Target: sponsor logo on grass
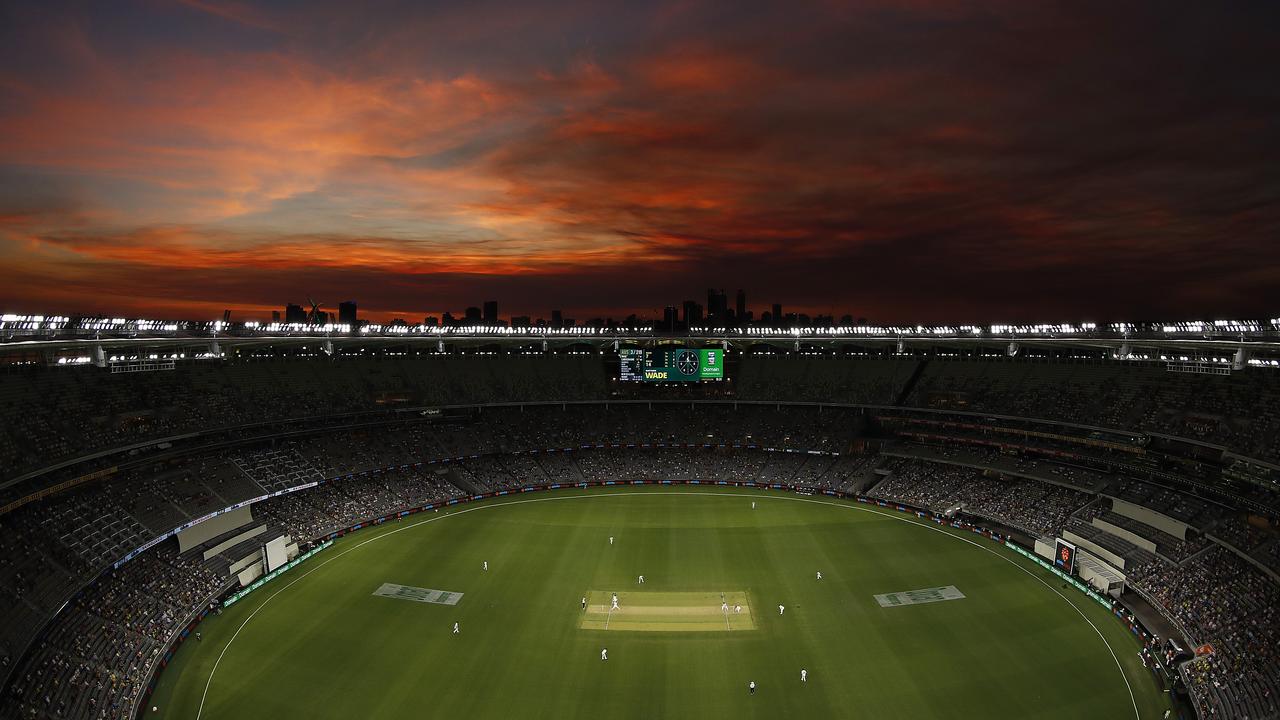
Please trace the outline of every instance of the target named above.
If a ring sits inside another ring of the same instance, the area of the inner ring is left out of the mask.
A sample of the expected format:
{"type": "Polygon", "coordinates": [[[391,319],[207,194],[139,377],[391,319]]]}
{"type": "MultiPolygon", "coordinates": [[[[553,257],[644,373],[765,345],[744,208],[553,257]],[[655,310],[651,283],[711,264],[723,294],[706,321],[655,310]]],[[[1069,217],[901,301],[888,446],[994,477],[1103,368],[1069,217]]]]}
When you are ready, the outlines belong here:
{"type": "Polygon", "coordinates": [[[883,594],[878,594],[874,596],[881,607],[896,607],[909,605],[961,599],[965,597],[955,586],[940,587],[883,594]]]}
{"type": "Polygon", "coordinates": [[[441,590],[422,588],[389,583],[385,583],[372,594],[376,596],[392,598],[432,604],[457,605],[464,593],[441,590]]]}

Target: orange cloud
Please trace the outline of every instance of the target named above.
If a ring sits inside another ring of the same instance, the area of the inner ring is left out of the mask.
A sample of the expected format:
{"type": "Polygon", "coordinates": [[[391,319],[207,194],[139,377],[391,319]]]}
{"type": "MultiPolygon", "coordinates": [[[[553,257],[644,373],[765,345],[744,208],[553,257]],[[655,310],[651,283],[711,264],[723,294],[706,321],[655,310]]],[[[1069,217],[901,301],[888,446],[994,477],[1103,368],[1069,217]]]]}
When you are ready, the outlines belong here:
{"type": "Polygon", "coordinates": [[[319,1],[298,7],[223,0],[112,7],[112,22],[93,16],[103,9],[50,2],[19,7],[0,73],[0,252],[12,281],[0,300],[92,298],[130,283],[151,281],[147,304],[196,307],[203,296],[220,305],[267,308],[270,298],[314,283],[359,283],[386,308],[405,308],[427,293],[488,291],[569,304],[627,288],[645,308],[675,300],[675,289],[743,279],[814,305],[831,300],[906,314],[942,296],[944,309],[990,307],[1007,321],[1008,271],[1039,295],[1141,305],[1197,267],[1211,270],[1225,299],[1274,296],[1267,251],[1278,226],[1269,122],[1256,111],[1256,68],[1270,45],[1245,26],[1230,40],[1178,37],[1191,18],[1153,30],[1140,13],[1072,11],[1004,1],[963,6],[930,0],[735,8],[692,0],[659,4],[496,4],[482,16],[460,5],[362,6],[319,1]],[[1188,99],[1195,84],[1216,102],[1198,109],[1188,99]]]}

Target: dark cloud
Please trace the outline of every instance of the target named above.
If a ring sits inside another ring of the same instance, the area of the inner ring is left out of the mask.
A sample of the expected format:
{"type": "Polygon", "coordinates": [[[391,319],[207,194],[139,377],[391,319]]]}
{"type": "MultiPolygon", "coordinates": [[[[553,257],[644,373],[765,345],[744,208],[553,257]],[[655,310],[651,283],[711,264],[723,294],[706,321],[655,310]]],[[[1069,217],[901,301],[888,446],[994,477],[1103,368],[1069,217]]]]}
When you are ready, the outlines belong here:
{"type": "Polygon", "coordinates": [[[589,315],[648,313],[714,286],[747,289],[753,303],[897,321],[990,321],[1272,315],[1280,286],[1280,86],[1269,76],[1280,37],[1280,9],[1273,3],[890,2],[790,4],[661,3],[304,4],[262,5],[203,0],[164,10],[139,4],[102,29],[82,21],[49,50],[35,50],[30,39],[50,32],[37,13],[11,13],[13,47],[51,57],[0,74],[1,128],[13,138],[0,162],[1,249],[22,271],[0,296],[5,305],[58,312],[164,270],[164,279],[131,300],[140,312],[215,306],[268,307],[312,293],[356,298],[374,312],[419,315],[496,298],[511,312],[545,314],[553,305],[589,315]],[[166,23],[196,36],[174,64],[155,64],[173,49],[152,37],[166,23]],[[8,179],[32,174],[61,180],[41,190],[8,179]],[[207,33],[194,29],[192,15],[218,20],[207,33]],[[100,117],[103,135],[90,141],[88,117],[100,117]]]}

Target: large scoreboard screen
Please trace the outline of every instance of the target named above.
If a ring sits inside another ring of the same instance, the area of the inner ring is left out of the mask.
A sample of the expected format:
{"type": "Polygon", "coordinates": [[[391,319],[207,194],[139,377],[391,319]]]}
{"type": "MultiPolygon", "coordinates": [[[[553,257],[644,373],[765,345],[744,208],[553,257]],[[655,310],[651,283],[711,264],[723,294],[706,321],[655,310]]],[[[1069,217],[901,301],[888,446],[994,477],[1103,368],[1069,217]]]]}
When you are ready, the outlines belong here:
{"type": "Polygon", "coordinates": [[[627,381],[660,382],[692,382],[724,380],[724,351],[718,348],[702,349],[676,347],[672,348],[645,349],[629,348],[620,349],[620,380],[627,381]]]}
{"type": "Polygon", "coordinates": [[[1057,537],[1056,544],[1055,565],[1069,574],[1074,574],[1075,569],[1076,551],[1076,545],[1057,537]]]}

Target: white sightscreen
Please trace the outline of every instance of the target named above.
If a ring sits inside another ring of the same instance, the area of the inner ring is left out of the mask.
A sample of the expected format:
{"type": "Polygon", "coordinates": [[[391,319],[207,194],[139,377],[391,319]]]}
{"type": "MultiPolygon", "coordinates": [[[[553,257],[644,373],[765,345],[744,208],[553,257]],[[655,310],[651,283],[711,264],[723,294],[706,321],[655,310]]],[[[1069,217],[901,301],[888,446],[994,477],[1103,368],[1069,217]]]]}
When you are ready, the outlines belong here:
{"type": "Polygon", "coordinates": [[[265,572],[271,572],[287,562],[287,552],[288,536],[280,536],[268,542],[265,546],[265,561],[266,563],[265,572]]]}
{"type": "Polygon", "coordinates": [[[252,518],[250,506],[246,506],[218,515],[177,534],[180,552],[185,552],[190,548],[197,546],[209,539],[247,525],[252,522],[252,518]]]}

